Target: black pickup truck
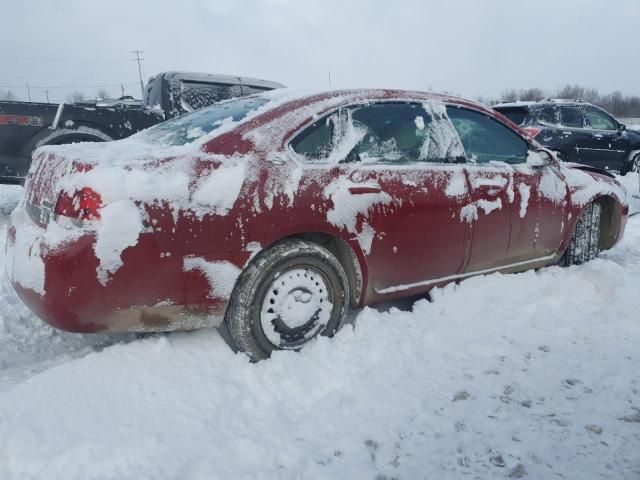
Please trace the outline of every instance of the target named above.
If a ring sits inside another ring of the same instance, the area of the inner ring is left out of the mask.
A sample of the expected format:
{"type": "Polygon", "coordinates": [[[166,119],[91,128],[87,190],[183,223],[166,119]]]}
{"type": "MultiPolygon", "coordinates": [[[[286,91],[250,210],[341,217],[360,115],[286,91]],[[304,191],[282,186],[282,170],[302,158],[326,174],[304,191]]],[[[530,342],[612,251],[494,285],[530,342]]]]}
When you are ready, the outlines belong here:
{"type": "Polygon", "coordinates": [[[99,142],[124,138],[163,121],[226,99],[283,87],[280,83],[250,78],[213,74],[182,72],[164,72],[150,78],[145,88],[142,101],[133,101],[124,98],[118,101],[66,104],[60,104],[8,101],[0,101],[0,183],[22,183],[28,171],[33,150],[44,145],[55,145],[79,142],[99,142]]]}

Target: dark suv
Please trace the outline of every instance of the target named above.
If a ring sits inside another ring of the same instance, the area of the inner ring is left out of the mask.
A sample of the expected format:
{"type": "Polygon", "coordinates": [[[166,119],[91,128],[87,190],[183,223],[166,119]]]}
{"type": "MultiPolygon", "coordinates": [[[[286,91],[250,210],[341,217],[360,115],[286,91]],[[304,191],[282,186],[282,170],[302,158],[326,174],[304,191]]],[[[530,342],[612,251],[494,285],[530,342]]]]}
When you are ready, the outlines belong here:
{"type": "Polygon", "coordinates": [[[559,152],[562,160],[584,164],[606,170],[613,170],[625,174],[640,166],[640,132],[629,130],[603,109],[582,101],[552,99],[538,102],[521,102],[505,103],[494,106],[493,108],[527,131],[530,136],[549,149],[559,152]]]}

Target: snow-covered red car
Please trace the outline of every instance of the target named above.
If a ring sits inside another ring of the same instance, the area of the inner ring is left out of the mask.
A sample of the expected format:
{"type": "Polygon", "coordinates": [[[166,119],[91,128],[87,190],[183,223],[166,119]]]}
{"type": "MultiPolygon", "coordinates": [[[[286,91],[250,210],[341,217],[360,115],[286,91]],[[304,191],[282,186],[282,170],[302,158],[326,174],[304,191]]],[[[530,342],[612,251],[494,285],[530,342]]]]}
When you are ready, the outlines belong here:
{"type": "Polygon", "coordinates": [[[498,112],[464,99],[410,91],[382,90],[350,90],[313,94],[279,91],[223,102],[112,143],[45,147],[37,151],[27,180],[24,200],[14,212],[7,242],[7,272],[18,294],[35,313],[55,327],[78,332],[116,331],[163,331],[226,324],[238,349],[259,360],[277,349],[297,349],[318,335],[331,335],[339,328],[349,308],[421,293],[451,281],[493,272],[514,272],[551,265],[584,262],[620,241],[628,215],[626,193],[612,177],[583,166],[562,164],[498,112]]]}

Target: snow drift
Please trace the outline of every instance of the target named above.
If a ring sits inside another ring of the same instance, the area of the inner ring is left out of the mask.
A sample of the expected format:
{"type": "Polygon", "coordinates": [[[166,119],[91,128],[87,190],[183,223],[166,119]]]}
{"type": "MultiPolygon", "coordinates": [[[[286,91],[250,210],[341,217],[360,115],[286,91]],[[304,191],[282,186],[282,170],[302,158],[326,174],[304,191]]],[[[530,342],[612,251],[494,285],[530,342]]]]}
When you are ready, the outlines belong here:
{"type": "MultiPolygon", "coordinates": [[[[277,352],[270,361],[251,365],[243,354],[233,354],[216,331],[147,336],[75,335],[54,331],[24,311],[4,282],[0,297],[0,479],[36,479],[179,478],[183,479],[270,478],[547,478],[634,478],[640,474],[640,348],[640,295],[640,217],[631,217],[625,239],[602,258],[579,267],[547,269],[515,275],[492,274],[433,291],[432,300],[360,311],[334,339],[320,339],[301,352],[277,352]]],[[[0,217],[0,235],[5,236],[6,217],[0,217]]]]}

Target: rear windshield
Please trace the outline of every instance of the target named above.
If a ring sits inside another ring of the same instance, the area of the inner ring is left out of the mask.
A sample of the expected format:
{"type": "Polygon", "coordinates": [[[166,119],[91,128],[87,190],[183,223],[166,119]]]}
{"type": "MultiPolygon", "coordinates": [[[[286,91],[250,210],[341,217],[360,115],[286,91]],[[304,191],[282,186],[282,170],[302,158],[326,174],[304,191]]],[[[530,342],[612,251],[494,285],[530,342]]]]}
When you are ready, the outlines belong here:
{"type": "Polygon", "coordinates": [[[245,97],[218,103],[186,115],[166,121],[134,135],[136,139],[149,143],[167,145],[182,145],[190,143],[199,138],[212,132],[225,124],[242,120],[250,113],[268,102],[269,98],[259,97],[245,97]]]}
{"type": "Polygon", "coordinates": [[[517,125],[523,125],[528,112],[526,108],[518,107],[504,107],[495,109],[505,116],[510,120],[517,125]]]}

